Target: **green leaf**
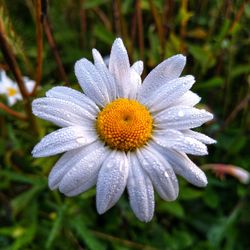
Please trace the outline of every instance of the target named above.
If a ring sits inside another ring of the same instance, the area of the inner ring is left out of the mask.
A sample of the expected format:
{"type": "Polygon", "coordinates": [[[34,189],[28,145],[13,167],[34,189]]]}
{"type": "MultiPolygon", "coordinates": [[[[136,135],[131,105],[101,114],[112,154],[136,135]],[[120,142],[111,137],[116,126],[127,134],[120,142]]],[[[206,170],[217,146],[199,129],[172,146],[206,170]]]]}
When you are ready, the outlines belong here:
{"type": "Polygon", "coordinates": [[[52,228],[47,241],[46,244],[46,248],[50,248],[59,232],[62,226],[63,219],[65,212],[67,208],[65,204],[64,206],[60,207],[59,207],[57,215],[52,228]]]}
{"type": "Polygon", "coordinates": [[[24,247],[33,241],[37,230],[37,208],[38,210],[37,204],[38,203],[34,202],[28,207],[27,211],[26,211],[29,217],[28,226],[24,228],[24,229],[23,233],[19,236],[13,244],[10,250],[28,249],[24,247]]]}
{"type": "Polygon", "coordinates": [[[90,230],[87,229],[82,218],[80,218],[71,221],[71,226],[73,229],[83,241],[86,245],[88,249],[93,250],[97,250],[95,249],[102,250],[106,249],[102,243],[92,234],[90,230]]]}
{"type": "Polygon", "coordinates": [[[160,212],[166,212],[174,216],[179,218],[183,218],[184,216],[184,210],[182,206],[181,206],[179,202],[175,201],[173,202],[163,202],[159,204],[158,208],[160,212]]]}
{"type": "Polygon", "coordinates": [[[199,83],[195,85],[195,89],[207,89],[216,88],[222,86],[224,82],[224,79],[220,77],[213,77],[206,81],[199,82],[199,83]]]}
{"type": "Polygon", "coordinates": [[[243,74],[250,74],[250,64],[242,64],[235,66],[232,70],[231,75],[232,77],[236,77],[243,74]]]}
{"type": "Polygon", "coordinates": [[[108,0],[92,0],[90,1],[84,1],[82,6],[83,6],[84,9],[89,9],[97,7],[108,2],[108,0]]]}
{"type": "Polygon", "coordinates": [[[17,214],[25,208],[29,206],[33,201],[32,201],[36,196],[44,187],[44,185],[38,185],[33,187],[27,191],[22,193],[11,201],[11,205],[13,210],[13,212],[15,215],[17,214]]]}
{"type": "Polygon", "coordinates": [[[115,38],[114,34],[110,33],[106,28],[105,30],[105,27],[100,25],[96,25],[94,31],[94,35],[103,42],[109,45],[112,44],[115,38]]]}
{"type": "Polygon", "coordinates": [[[183,200],[191,200],[196,199],[202,196],[203,192],[202,194],[202,191],[196,190],[191,188],[185,187],[180,193],[179,198],[183,200]]]}

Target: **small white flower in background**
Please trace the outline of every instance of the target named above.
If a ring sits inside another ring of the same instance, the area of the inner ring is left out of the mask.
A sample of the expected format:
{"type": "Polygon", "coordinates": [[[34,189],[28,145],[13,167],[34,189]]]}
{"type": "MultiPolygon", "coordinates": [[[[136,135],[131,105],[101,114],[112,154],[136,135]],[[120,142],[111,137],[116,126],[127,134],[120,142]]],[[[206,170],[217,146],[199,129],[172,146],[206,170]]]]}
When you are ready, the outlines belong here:
{"type": "MultiPolygon", "coordinates": [[[[15,104],[18,100],[22,100],[22,97],[18,86],[16,82],[12,80],[7,76],[5,71],[1,70],[0,71],[0,94],[2,94],[6,95],[9,107],[15,104]]],[[[34,87],[35,83],[36,82],[32,80],[27,77],[23,77],[23,79],[25,86],[27,89],[28,93],[31,93],[34,87]]]]}
{"type": "Polygon", "coordinates": [[[143,70],[143,62],[139,61],[130,66],[128,55],[121,39],[117,38],[112,46],[108,69],[98,50],[93,49],[94,64],[84,58],[75,63],[75,73],[85,94],[66,87],[55,87],[48,91],[45,98],[40,98],[33,101],[33,113],[39,117],[52,122],[62,128],[44,137],[35,147],[32,152],[34,157],[45,157],[65,152],[55,165],[49,176],[49,187],[53,190],[58,188],[61,192],[68,196],[75,196],[96,185],[96,199],[97,211],[102,214],[112,207],[119,199],[127,186],[131,208],[137,217],[142,221],[148,222],[152,219],[155,205],[153,188],[157,191],[162,199],[169,201],[175,200],[178,196],[179,188],[176,174],[180,175],[196,186],[203,187],[207,185],[207,179],[204,173],[187,157],[186,153],[194,155],[207,155],[207,145],[216,142],[203,134],[190,130],[212,119],[214,115],[204,110],[200,110],[194,107],[200,100],[199,96],[189,90],[195,81],[192,75],[180,77],[187,59],[181,55],[174,56],[164,61],[151,71],[141,84],[141,74],[143,70]]]}

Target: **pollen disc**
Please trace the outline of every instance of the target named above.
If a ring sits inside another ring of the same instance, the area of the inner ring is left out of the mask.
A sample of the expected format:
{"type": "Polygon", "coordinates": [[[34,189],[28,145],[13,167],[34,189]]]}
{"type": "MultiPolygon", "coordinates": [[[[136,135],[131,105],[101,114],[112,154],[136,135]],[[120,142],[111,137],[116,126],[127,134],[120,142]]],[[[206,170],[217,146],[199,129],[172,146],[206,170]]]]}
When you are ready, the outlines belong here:
{"type": "Polygon", "coordinates": [[[98,115],[96,124],[97,132],[100,137],[110,148],[119,150],[124,151],[131,151],[144,145],[150,138],[152,133],[153,121],[152,117],[147,108],[138,102],[134,100],[130,100],[123,98],[119,98],[121,99],[117,99],[106,106],[98,115]]]}

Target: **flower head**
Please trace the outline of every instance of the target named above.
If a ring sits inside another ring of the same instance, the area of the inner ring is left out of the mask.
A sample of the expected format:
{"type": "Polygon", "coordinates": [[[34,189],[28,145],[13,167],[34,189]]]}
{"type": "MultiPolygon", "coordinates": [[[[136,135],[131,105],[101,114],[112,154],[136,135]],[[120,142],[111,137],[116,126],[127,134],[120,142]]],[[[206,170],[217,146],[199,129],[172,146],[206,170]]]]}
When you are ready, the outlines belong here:
{"type": "MultiPolygon", "coordinates": [[[[22,100],[22,97],[19,89],[17,83],[13,81],[7,76],[5,71],[1,71],[0,69],[0,94],[4,94],[7,98],[7,99],[9,106],[11,106],[15,104],[18,100],[22,100]]],[[[29,93],[32,92],[35,82],[27,77],[23,77],[23,80],[26,88],[29,93]]]]}
{"type": "Polygon", "coordinates": [[[154,211],[154,188],[164,200],[171,201],[177,198],[179,190],[176,174],[181,175],[194,185],[202,187],[208,183],[205,174],[185,154],[202,155],[208,154],[205,144],[215,143],[214,140],[200,133],[190,130],[212,119],[213,115],[204,110],[200,110],[194,107],[201,99],[190,90],[195,81],[192,75],[180,77],[187,59],[181,55],[174,56],[164,61],[151,71],[141,84],[141,76],[143,69],[143,63],[139,61],[130,66],[128,55],[121,39],[117,38],[112,46],[108,68],[98,51],[93,49],[94,64],[84,58],[75,63],[75,74],[85,94],[66,87],[55,87],[48,91],[45,98],[40,98],[33,101],[33,113],[39,117],[52,122],[62,128],[44,137],[32,152],[34,157],[43,157],[65,152],[54,166],[49,176],[49,186],[52,190],[58,189],[67,196],[75,196],[96,185],[96,203],[98,212],[102,214],[110,208],[118,201],[127,186],[131,207],[137,217],[142,221],[151,221],[154,211]]]}

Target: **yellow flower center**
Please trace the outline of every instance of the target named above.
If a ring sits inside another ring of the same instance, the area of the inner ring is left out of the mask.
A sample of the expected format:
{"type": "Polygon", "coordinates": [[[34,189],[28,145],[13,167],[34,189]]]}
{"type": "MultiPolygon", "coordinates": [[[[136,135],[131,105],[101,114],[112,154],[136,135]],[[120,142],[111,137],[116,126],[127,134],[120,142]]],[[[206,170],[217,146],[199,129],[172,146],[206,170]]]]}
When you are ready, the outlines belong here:
{"type": "Polygon", "coordinates": [[[13,96],[17,94],[17,90],[11,87],[7,88],[7,95],[9,96],[13,96]]]}
{"type": "Polygon", "coordinates": [[[109,104],[98,114],[96,126],[97,127],[97,131],[100,137],[110,148],[119,150],[124,151],[130,151],[140,147],[144,145],[151,137],[153,124],[153,120],[151,115],[145,106],[134,100],[130,100],[121,98],[114,101],[109,104]]]}

